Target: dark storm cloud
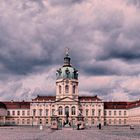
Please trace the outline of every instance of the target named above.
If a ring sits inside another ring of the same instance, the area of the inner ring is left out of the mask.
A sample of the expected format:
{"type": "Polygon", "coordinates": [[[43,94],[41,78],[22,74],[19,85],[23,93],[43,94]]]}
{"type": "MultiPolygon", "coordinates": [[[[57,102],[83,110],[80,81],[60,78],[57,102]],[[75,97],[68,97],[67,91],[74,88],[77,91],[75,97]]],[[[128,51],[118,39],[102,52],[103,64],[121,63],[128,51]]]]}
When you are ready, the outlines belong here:
{"type": "Polygon", "coordinates": [[[49,2],[53,5],[61,5],[66,6],[67,5],[68,6],[73,5],[73,4],[82,2],[84,0],[58,0],[60,1],[56,0],[49,0],[49,2]]]}
{"type": "MultiPolygon", "coordinates": [[[[7,79],[9,83],[8,87],[0,91],[0,95],[6,97],[3,93],[9,92],[8,99],[14,95],[25,96],[29,94],[33,96],[40,93],[45,94],[46,90],[40,88],[32,87],[33,85],[37,86],[39,84],[37,79],[44,81],[43,77],[46,75],[50,75],[54,78],[47,78],[51,80],[47,84],[52,82],[55,83],[55,70],[62,65],[65,48],[66,47],[70,48],[70,55],[72,59],[72,65],[78,69],[81,77],[83,75],[88,77],[105,75],[110,76],[117,75],[119,76],[138,75],[140,71],[140,67],[139,63],[140,57],[140,40],[139,42],[140,34],[140,18],[138,6],[138,1],[115,1],[107,0],[103,1],[93,0],[89,0],[85,1],[81,0],[48,0],[50,1],[42,0],[16,0],[8,1],[2,0],[0,10],[0,77],[4,84],[4,79],[7,79]],[[34,76],[40,74],[36,79],[36,84],[34,84],[34,76]],[[27,78],[30,82],[29,88],[26,84],[27,78]],[[44,75],[40,75],[45,71],[47,72],[44,75]],[[22,89],[19,94],[19,89],[22,89]],[[16,78],[20,78],[17,81],[16,78]]],[[[112,93],[112,90],[115,86],[107,88],[109,87],[94,88],[90,90],[86,89],[89,93],[93,90],[101,95],[112,93]]],[[[54,94],[54,89],[50,86],[47,94],[54,94]]],[[[40,84],[46,84],[46,80],[40,84]]]]}
{"type": "MultiPolygon", "coordinates": [[[[46,7],[43,1],[25,1],[23,2],[19,2],[13,5],[20,14],[15,15],[11,13],[11,16],[7,17],[3,15],[1,18],[3,22],[1,22],[0,26],[3,31],[1,35],[2,37],[0,42],[2,49],[0,54],[1,62],[4,66],[6,71],[16,74],[26,74],[34,72],[36,69],[36,67],[48,67],[53,66],[61,62],[62,56],[64,52],[64,48],[67,47],[71,48],[73,60],[75,64],[73,65],[77,65],[80,70],[81,66],[82,68],[87,74],[108,75],[117,74],[121,75],[121,68],[117,69],[112,68],[108,65],[107,67],[106,63],[100,63],[100,60],[110,59],[115,58],[128,60],[133,59],[139,59],[139,50],[135,51],[132,51],[132,48],[128,49],[127,44],[124,46],[120,43],[116,42],[123,31],[123,14],[119,11],[111,13],[105,13],[109,15],[99,17],[97,13],[94,23],[87,23],[83,24],[81,21],[77,22],[76,18],[80,18],[70,10],[69,8],[65,14],[66,9],[60,8],[58,15],[56,12],[51,18],[51,11],[48,11],[49,7],[46,7]],[[95,31],[99,31],[103,33],[103,37],[109,36],[109,40],[105,43],[99,42],[98,43],[96,38],[92,40],[90,34],[99,37],[99,35],[94,34],[95,31]],[[99,51],[92,55],[94,48],[97,48],[101,46],[103,54],[99,51]],[[93,59],[93,58],[97,59],[96,63],[91,66],[88,60],[93,59]],[[86,67],[84,67],[83,61],[86,61],[86,67]],[[87,45],[90,49],[88,50],[91,52],[86,51],[87,45]],[[10,23],[4,24],[7,20],[10,23]],[[93,43],[93,48],[89,45],[93,43]],[[118,35],[113,36],[114,32],[118,35]],[[16,29],[16,34],[12,35],[15,31],[16,29]],[[89,55],[88,57],[87,52],[89,55]]],[[[62,1],[57,1],[53,0],[55,1],[50,1],[51,4],[60,5],[72,5],[81,1],[70,0],[66,2],[62,1]]],[[[133,40],[137,34],[131,35],[133,32],[127,34],[134,38],[129,38],[133,40]]],[[[140,48],[134,46],[135,50],[140,48]]],[[[12,12],[7,10],[6,13],[12,12]]],[[[123,42],[123,38],[121,41],[123,42]]],[[[139,45],[140,43],[136,44],[139,45]]]]}

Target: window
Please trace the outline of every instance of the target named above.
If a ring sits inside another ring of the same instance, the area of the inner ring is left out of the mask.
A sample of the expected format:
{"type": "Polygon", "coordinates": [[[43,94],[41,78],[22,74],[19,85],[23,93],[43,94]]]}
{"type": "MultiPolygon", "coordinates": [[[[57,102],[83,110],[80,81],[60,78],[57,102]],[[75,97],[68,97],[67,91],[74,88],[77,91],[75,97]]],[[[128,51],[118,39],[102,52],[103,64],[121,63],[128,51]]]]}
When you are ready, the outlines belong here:
{"type": "Polygon", "coordinates": [[[23,118],[22,120],[22,124],[25,124],[25,120],[23,118]]]}
{"type": "Polygon", "coordinates": [[[10,116],[10,111],[9,112],[8,110],[7,115],[10,116]]]}
{"type": "Polygon", "coordinates": [[[126,124],[126,119],[124,119],[124,124],[126,124]]]}
{"type": "Polygon", "coordinates": [[[52,109],[52,115],[54,115],[55,111],[55,109],[52,109]]]}
{"type": "Polygon", "coordinates": [[[111,111],[109,111],[109,115],[111,116],[111,111]]]}
{"type": "Polygon", "coordinates": [[[42,109],[39,109],[39,116],[42,116],[42,109]]]}
{"type": "Polygon", "coordinates": [[[58,115],[63,115],[63,108],[60,106],[58,109],[58,115]]]}
{"type": "Polygon", "coordinates": [[[92,119],[92,124],[94,124],[94,119],[92,119]]]}
{"type": "Polygon", "coordinates": [[[19,119],[17,119],[17,124],[19,124],[19,119]]]}
{"type": "Polygon", "coordinates": [[[104,115],[107,115],[107,111],[104,111],[104,115]]]}
{"type": "Polygon", "coordinates": [[[76,86],[74,84],[73,89],[73,94],[75,94],[76,90],[76,86]]]}
{"type": "Polygon", "coordinates": [[[75,115],[76,111],[75,106],[74,107],[73,105],[71,114],[74,115],[75,115]]]}
{"type": "Polygon", "coordinates": [[[65,87],[65,92],[68,93],[69,93],[69,86],[67,84],[65,87]]]}
{"type": "Polygon", "coordinates": [[[126,116],[126,111],[124,111],[124,116],[126,116]]]}
{"type": "Polygon", "coordinates": [[[48,124],[48,119],[46,119],[46,124],[48,124]]]}
{"type": "Polygon", "coordinates": [[[20,111],[17,111],[17,115],[19,116],[20,115],[20,111]]]}
{"type": "Polygon", "coordinates": [[[33,116],[37,115],[36,114],[36,110],[34,108],[33,110],[33,116]]]}
{"type": "Polygon", "coordinates": [[[40,124],[42,124],[42,119],[40,119],[40,124]]]}
{"type": "Polygon", "coordinates": [[[121,116],[121,111],[119,111],[119,116],[121,116]]]}
{"type": "Polygon", "coordinates": [[[65,115],[69,115],[69,107],[67,105],[65,108],[65,115]]]}
{"type": "Polygon", "coordinates": [[[114,124],[116,124],[116,119],[114,119],[114,124]]]}
{"type": "Polygon", "coordinates": [[[30,111],[28,109],[27,113],[28,117],[30,115],[30,111]]]}
{"type": "Polygon", "coordinates": [[[27,124],[30,124],[30,119],[27,119],[27,124]]]}
{"type": "Polygon", "coordinates": [[[88,111],[90,110],[86,109],[86,116],[88,116],[88,111]]]}
{"type": "Polygon", "coordinates": [[[46,116],[48,116],[48,109],[46,109],[46,116]]]}
{"type": "Polygon", "coordinates": [[[116,111],[114,111],[114,115],[116,115],[116,111]]]}
{"type": "Polygon", "coordinates": [[[121,124],[121,119],[119,119],[119,124],[121,124]]]}
{"type": "Polygon", "coordinates": [[[15,111],[12,111],[12,115],[15,115],[15,111]]]}
{"type": "Polygon", "coordinates": [[[109,124],[111,124],[111,119],[109,119],[109,124]]]}
{"type": "Polygon", "coordinates": [[[60,95],[62,91],[60,90],[62,90],[60,84],[59,87],[59,93],[60,95]]]}
{"type": "Polygon", "coordinates": [[[101,109],[99,109],[98,112],[98,116],[101,116],[101,109]]]}
{"type": "Polygon", "coordinates": [[[25,115],[25,111],[22,111],[22,115],[24,116],[25,115]]]}
{"type": "Polygon", "coordinates": [[[92,116],[96,115],[94,114],[95,112],[94,108],[93,110],[92,108],[92,116]]]}

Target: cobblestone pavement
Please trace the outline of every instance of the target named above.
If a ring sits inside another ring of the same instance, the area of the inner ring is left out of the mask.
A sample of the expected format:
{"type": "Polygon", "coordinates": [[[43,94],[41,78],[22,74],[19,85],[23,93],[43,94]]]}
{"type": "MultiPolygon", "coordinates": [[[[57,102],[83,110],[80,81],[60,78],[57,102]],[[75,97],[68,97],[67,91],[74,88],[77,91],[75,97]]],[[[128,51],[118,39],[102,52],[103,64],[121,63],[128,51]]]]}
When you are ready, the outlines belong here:
{"type": "Polygon", "coordinates": [[[127,127],[105,127],[101,130],[99,130],[96,128],[92,128],[84,130],[53,130],[47,129],[39,130],[39,127],[34,128],[28,127],[0,127],[0,140],[140,140],[140,128],[137,128],[133,130],[131,130],[127,127]]]}

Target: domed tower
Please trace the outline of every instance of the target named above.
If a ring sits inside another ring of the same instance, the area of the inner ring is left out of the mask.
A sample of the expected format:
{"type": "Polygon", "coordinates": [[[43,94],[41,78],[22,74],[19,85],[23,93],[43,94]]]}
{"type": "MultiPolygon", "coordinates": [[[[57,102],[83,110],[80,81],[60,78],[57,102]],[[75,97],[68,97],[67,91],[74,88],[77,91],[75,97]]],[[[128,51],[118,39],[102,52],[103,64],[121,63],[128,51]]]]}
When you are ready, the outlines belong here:
{"type": "Polygon", "coordinates": [[[74,99],[78,99],[78,71],[74,68],[72,66],[70,62],[71,59],[69,55],[68,49],[66,49],[64,60],[64,63],[62,67],[57,70],[56,75],[56,100],[66,97],[69,97],[74,99]]]}

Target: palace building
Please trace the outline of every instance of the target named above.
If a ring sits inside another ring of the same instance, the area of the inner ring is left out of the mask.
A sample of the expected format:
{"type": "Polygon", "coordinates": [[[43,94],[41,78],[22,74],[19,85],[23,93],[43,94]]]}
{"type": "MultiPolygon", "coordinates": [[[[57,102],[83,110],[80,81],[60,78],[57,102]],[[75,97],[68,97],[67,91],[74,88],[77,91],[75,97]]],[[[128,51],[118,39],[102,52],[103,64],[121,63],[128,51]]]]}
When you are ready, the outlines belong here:
{"type": "Polygon", "coordinates": [[[20,102],[12,101],[7,102],[1,101],[0,104],[0,125],[38,125],[51,126],[51,117],[54,115],[58,116],[59,121],[62,125],[66,120],[66,116],[67,114],[70,124],[72,125],[76,123],[76,118],[80,113],[84,117],[84,121],[87,126],[95,126],[100,123],[103,125],[140,125],[140,101],[126,102],[106,102],[99,98],[97,95],[93,96],[80,96],[78,89],[78,70],[74,68],[71,64],[71,59],[67,51],[64,57],[64,61],[63,66],[58,69],[56,73],[56,96],[41,96],[39,94],[36,98],[29,102],[24,101],[20,102]]]}

